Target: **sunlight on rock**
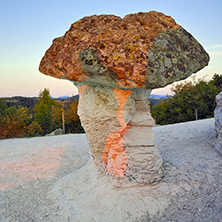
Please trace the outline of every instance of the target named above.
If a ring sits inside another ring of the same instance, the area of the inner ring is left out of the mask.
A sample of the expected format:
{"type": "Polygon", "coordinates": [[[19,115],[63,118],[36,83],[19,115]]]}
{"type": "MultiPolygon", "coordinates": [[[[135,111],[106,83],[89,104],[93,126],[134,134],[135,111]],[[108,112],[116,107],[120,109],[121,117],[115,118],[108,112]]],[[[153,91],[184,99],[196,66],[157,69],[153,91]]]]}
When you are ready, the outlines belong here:
{"type": "Polygon", "coordinates": [[[60,164],[61,159],[64,152],[64,150],[60,149],[54,149],[47,147],[39,152],[33,155],[29,156],[18,157],[10,161],[3,160],[0,164],[0,189],[5,190],[19,185],[28,182],[40,179],[46,179],[55,176],[55,175],[60,164]]]}

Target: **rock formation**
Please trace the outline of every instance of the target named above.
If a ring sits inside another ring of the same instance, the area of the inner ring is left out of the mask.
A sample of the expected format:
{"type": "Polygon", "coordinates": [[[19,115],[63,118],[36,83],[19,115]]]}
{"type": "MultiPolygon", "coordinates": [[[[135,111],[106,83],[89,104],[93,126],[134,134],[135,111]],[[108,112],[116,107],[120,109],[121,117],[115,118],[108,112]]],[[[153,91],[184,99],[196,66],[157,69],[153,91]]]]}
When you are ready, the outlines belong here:
{"type": "Polygon", "coordinates": [[[94,162],[99,172],[112,176],[119,181],[134,181],[140,183],[152,183],[160,181],[164,174],[162,164],[163,162],[156,147],[152,130],[154,122],[150,114],[148,98],[152,89],[165,86],[176,81],[184,79],[208,65],[209,57],[201,45],[185,30],[170,17],[158,12],[153,11],[148,13],[129,14],[122,18],[112,15],[103,15],[86,17],[72,24],[64,36],[54,39],[52,45],[47,51],[40,64],[40,72],[58,78],[71,80],[78,88],[80,96],[78,111],[82,124],[85,130],[94,162]]]}
{"type": "Polygon", "coordinates": [[[215,122],[216,138],[217,138],[215,143],[214,144],[217,151],[222,154],[222,92],[220,92],[216,97],[217,106],[216,107],[214,111],[215,122]]]}

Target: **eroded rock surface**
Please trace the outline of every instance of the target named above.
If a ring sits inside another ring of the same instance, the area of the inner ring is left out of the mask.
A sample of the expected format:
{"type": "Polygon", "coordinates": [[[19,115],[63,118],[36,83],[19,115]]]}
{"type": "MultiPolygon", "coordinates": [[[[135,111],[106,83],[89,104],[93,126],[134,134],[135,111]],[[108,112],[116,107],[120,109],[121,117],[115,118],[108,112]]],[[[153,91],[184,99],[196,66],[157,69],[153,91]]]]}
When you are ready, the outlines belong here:
{"type": "Polygon", "coordinates": [[[91,157],[89,162],[88,144],[84,134],[72,134],[53,137],[42,137],[0,140],[0,147],[1,152],[0,159],[1,170],[0,175],[0,221],[15,221],[68,222],[72,221],[79,222],[111,222],[115,221],[122,222],[130,222],[134,221],[141,222],[155,222],[178,221],[182,222],[193,221],[214,221],[221,222],[222,214],[221,208],[222,196],[222,158],[215,150],[212,143],[215,141],[214,118],[183,123],[157,127],[153,129],[158,147],[165,163],[165,177],[157,184],[132,186],[131,182],[128,187],[118,189],[114,181],[98,174],[91,157]],[[7,186],[1,186],[3,182],[7,186]]]}
{"type": "Polygon", "coordinates": [[[54,39],[52,45],[46,53],[40,64],[40,71],[47,75],[59,78],[65,78],[74,82],[78,85],[83,84],[99,84],[124,88],[132,88],[139,87],[151,89],[164,86],[175,81],[187,78],[191,74],[196,72],[208,64],[209,57],[200,44],[185,30],[170,17],[158,12],[153,11],[148,13],[127,14],[123,19],[117,16],[111,15],[103,15],[86,17],[72,24],[69,30],[64,36],[54,39]]]}
{"type": "Polygon", "coordinates": [[[86,132],[89,143],[92,156],[96,165],[100,172],[107,172],[111,175],[115,175],[120,178],[124,177],[129,181],[146,182],[151,183],[159,180],[163,177],[162,160],[156,147],[152,130],[152,126],[154,125],[154,121],[150,114],[148,103],[148,101],[150,90],[144,90],[138,89],[133,91],[129,90],[122,90],[117,88],[94,86],[87,86],[83,93],[80,92],[80,103],[78,109],[78,113],[81,118],[82,124],[86,132]]]}
{"type": "Polygon", "coordinates": [[[216,107],[214,111],[215,122],[216,138],[217,138],[215,143],[214,144],[217,151],[221,153],[222,156],[222,92],[220,92],[216,97],[217,106],[216,107]]]}
{"type": "Polygon", "coordinates": [[[79,88],[80,100],[78,111],[83,126],[85,130],[95,164],[99,172],[111,175],[122,181],[134,181],[144,183],[153,183],[161,180],[164,175],[161,158],[155,144],[152,129],[154,122],[149,111],[149,104],[147,100],[152,89],[165,86],[175,81],[184,79],[201,69],[209,63],[209,57],[201,45],[185,30],[170,17],[158,12],[153,11],[148,13],[141,13],[126,15],[123,19],[113,15],[103,15],[86,17],[72,24],[70,28],[63,37],[55,39],[40,63],[40,71],[47,75],[70,80],[79,88]]]}

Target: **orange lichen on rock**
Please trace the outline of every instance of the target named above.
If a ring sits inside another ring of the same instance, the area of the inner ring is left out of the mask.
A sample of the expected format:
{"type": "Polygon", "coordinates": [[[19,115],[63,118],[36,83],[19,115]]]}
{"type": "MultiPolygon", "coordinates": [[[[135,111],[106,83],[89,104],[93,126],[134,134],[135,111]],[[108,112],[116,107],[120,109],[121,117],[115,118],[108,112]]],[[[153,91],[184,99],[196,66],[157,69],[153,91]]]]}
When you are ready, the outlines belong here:
{"type": "Polygon", "coordinates": [[[88,85],[80,85],[82,86],[78,86],[79,100],[80,103],[81,101],[83,92],[86,90],[87,86],[88,85]]]}
{"type": "Polygon", "coordinates": [[[103,162],[104,162],[109,173],[121,177],[123,176],[127,169],[127,155],[124,149],[121,139],[127,131],[128,127],[127,123],[125,122],[123,113],[124,107],[128,99],[132,92],[133,91],[127,90],[124,91],[117,88],[113,89],[115,95],[117,99],[118,107],[118,119],[120,124],[120,128],[115,132],[108,136],[105,146],[105,150],[103,153],[103,162]]]}
{"type": "MultiPolygon", "coordinates": [[[[114,15],[95,15],[83,18],[72,24],[70,30],[63,36],[54,40],[52,45],[43,58],[40,65],[40,71],[47,75],[50,75],[57,78],[65,78],[76,82],[85,80],[92,77],[92,73],[90,74],[83,66],[79,58],[79,54],[83,49],[93,49],[98,56],[98,61],[108,69],[113,70],[120,70],[125,76],[119,75],[120,71],[113,77],[120,81],[124,78],[133,80],[125,83],[126,88],[130,85],[142,87],[146,79],[143,77],[143,81],[138,77],[138,73],[132,68],[140,64],[141,68],[139,75],[145,75],[146,67],[146,60],[148,52],[152,45],[152,43],[157,35],[162,32],[169,29],[171,30],[179,28],[180,26],[176,24],[174,20],[170,17],[154,11],[148,13],[140,13],[127,15],[123,19],[114,15]]],[[[86,60],[93,66],[93,60],[86,60]]]]}

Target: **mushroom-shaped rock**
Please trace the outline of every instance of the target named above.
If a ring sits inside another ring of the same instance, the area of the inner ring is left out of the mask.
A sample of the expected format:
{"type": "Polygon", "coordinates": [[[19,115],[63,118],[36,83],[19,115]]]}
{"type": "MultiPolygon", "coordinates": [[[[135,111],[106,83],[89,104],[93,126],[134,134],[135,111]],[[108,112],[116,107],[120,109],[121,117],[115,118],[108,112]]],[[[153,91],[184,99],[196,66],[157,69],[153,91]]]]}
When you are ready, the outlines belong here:
{"type": "Polygon", "coordinates": [[[40,72],[58,78],[71,80],[79,89],[80,99],[78,113],[87,136],[93,158],[98,171],[111,175],[124,181],[134,181],[142,183],[152,183],[160,180],[164,174],[162,166],[163,162],[156,147],[152,130],[154,122],[150,114],[148,98],[152,89],[165,86],[176,81],[184,79],[201,69],[209,63],[209,57],[201,45],[185,30],[170,17],[158,12],[153,11],[146,13],[129,14],[122,18],[112,15],[103,15],[86,17],[72,24],[64,36],[55,39],[52,45],[47,51],[40,64],[40,72]]]}

